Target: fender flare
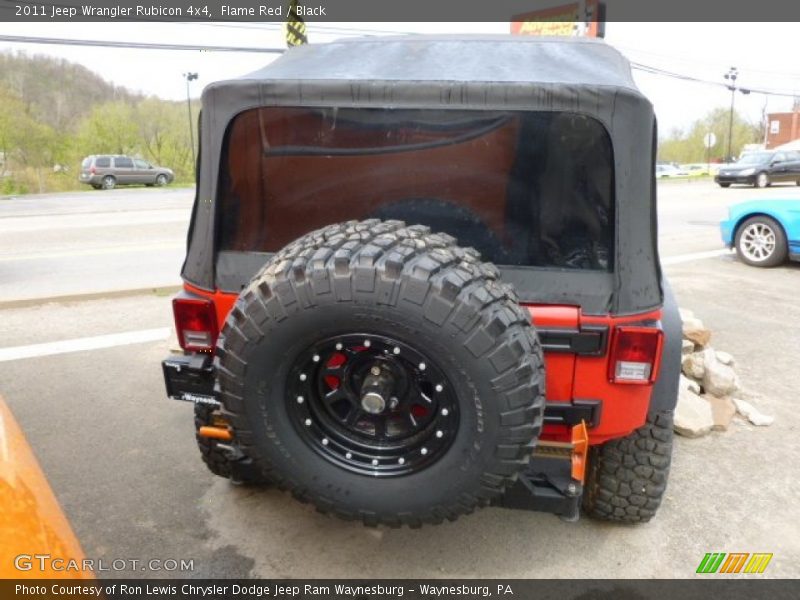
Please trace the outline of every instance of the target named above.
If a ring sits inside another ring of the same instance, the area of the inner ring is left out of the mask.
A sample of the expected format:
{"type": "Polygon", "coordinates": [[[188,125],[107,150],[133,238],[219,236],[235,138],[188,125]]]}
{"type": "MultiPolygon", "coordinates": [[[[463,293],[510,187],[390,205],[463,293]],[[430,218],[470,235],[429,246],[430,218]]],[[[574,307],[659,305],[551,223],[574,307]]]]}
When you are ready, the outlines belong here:
{"type": "Polygon", "coordinates": [[[677,403],[681,370],[682,328],[682,323],[677,302],[671,287],[666,278],[662,277],[662,287],[664,295],[664,300],[661,323],[664,334],[664,341],[658,378],[653,387],[648,415],[652,416],[662,412],[673,411],[677,403]]]}

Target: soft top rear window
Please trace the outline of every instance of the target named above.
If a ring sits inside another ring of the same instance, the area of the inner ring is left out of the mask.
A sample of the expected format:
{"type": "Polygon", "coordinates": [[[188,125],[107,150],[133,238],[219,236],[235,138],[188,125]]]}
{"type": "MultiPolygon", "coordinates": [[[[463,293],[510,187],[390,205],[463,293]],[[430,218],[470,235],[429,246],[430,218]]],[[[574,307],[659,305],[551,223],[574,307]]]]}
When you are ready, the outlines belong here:
{"type": "Polygon", "coordinates": [[[228,131],[221,161],[218,242],[219,250],[239,252],[274,252],[307,232],[332,223],[355,219],[400,219],[454,235],[461,245],[475,247],[485,259],[500,265],[547,267],[609,271],[612,267],[614,230],[613,159],[609,135],[598,121],[577,113],[504,111],[360,109],[269,107],[245,111],[235,118],[228,131]]]}

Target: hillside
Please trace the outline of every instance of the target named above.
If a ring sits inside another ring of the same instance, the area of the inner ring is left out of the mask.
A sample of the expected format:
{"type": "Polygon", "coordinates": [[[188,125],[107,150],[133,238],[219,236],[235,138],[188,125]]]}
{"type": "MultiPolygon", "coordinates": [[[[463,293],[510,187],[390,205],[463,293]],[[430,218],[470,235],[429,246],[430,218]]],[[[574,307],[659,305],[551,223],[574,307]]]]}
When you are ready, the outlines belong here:
{"type": "Polygon", "coordinates": [[[82,119],[97,105],[114,101],[134,102],[141,99],[140,95],[131,92],[125,88],[114,86],[84,66],[61,59],[38,55],[19,53],[0,52],[0,86],[20,99],[27,112],[37,120],[57,130],[75,130],[82,119]]]}

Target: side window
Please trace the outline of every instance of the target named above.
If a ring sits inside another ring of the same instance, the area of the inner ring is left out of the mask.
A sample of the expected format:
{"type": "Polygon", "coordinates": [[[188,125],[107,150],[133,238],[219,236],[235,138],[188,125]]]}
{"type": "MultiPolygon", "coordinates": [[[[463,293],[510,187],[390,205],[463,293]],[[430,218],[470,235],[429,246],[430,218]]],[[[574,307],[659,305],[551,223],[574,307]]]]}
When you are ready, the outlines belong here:
{"type": "Polygon", "coordinates": [[[776,163],[779,162],[784,162],[788,159],[787,158],[786,154],[782,153],[777,153],[773,158],[772,162],[776,163]]]}
{"type": "Polygon", "coordinates": [[[133,168],[133,162],[130,158],[126,157],[114,157],[115,168],[133,168]]]}
{"type": "Polygon", "coordinates": [[[150,164],[143,160],[139,159],[135,159],[134,162],[136,168],[139,169],[149,169],[151,168],[150,164]]]}
{"type": "Polygon", "coordinates": [[[106,156],[102,156],[95,159],[95,166],[99,168],[109,168],[111,164],[110,157],[106,156]]]}

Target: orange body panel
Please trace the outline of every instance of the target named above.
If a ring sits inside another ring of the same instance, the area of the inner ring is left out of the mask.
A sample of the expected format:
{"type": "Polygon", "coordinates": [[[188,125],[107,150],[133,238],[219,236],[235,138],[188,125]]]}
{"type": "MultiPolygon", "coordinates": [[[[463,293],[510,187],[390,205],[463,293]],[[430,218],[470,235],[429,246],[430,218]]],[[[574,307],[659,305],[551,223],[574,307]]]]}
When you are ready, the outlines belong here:
{"type": "MultiPolygon", "coordinates": [[[[627,435],[644,424],[650,402],[653,385],[612,384],[608,378],[608,354],[599,357],[579,356],[569,353],[545,352],[546,380],[546,398],[548,402],[568,402],[574,399],[602,401],[600,423],[588,431],[590,444],[594,445],[627,435]]],[[[578,329],[583,325],[602,325],[608,327],[610,333],[617,325],[631,325],[661,320],[661,310],[623,317],[606,315],[600,316],[584,316],[578,307],[558,305],[526,305],[534,324],[540,327],[578,329]]],[[[186,291],[211,299],[214,303],[218,322],[222,327],[237,298],[236,294],[218,291],[212,292],[184,284],[186,291]]],[[[546,425],[541,436],[544,440],[571,442],[571,430],[568,426],[546,425]]]]}
{"type": "Polygon", "coordinates": [[[67,561],[74,560],[79,567],[85,557],[70,526],[10,410],[0,397],[0,578],[8,579],[35,578],[94,578],[91,572],[66,568],[67,561]],[[54,570],[48,561],[43,571],[33,555],[49,555],[51,559],[63,559],[63,563],[57,563],[58,570],[54,570]],[[19,563],[23,566],[31,565],[29,570],[18,570],[15,566],[15,558],[21,555],[32,558],[25,558],[19,563]]]}

